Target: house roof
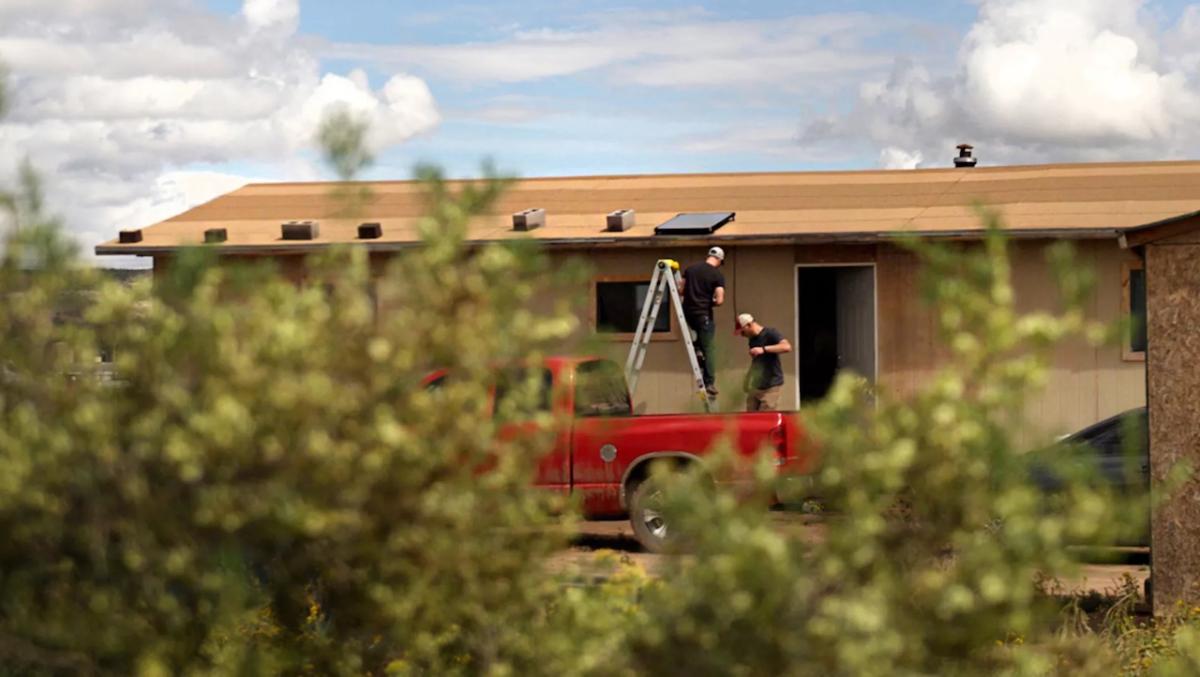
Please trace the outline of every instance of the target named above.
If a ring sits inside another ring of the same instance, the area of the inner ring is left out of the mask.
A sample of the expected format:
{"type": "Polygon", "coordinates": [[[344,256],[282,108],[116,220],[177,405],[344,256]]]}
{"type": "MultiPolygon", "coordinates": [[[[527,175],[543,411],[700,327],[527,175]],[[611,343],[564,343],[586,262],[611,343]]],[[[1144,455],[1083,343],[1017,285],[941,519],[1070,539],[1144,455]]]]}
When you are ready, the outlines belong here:
{"type": "MultiPolygon", "coordinates": [[[[899,231],[935,236],[974,236],[982,227],[972,205],[978,202],[997,208],[1016,236],[1115,237],[1121,231],[1200,210],[1200,161],[1072,164],[954,169],[650,175],[536,178],[517,180],[487,214],[471,221],[468,237],[478,242],[528,236],[556,246],[615,246],[679,241],[654,234],[654,226],[682,212],[734,211],[737,219],[712,234],[688,240],[760,243],[820,241],[872,241],[899,231]],[[535,206],[546,209],[546,225],[528,233],[514,232],[510,214],[535,206]],[[619,208],[636,210],[636,225],[626,232],[606,232],[605,215],[619,208]]],[[[366,182],[372,194],[355,219],[339,218],[334,182],[251,184],[142,230],[141,242],[123,244],[113,240],[97,246],[96,253],[154,255],[202,243],[206,228],[227,228],[228,240],[218,246],[230,254],[300,253],[338,242],[360,242],[377,251],[409,246],[419,240],[417,225],[424,211],[423,186],[413,181],[366,182]],[[292,220],[319,221],[319,237],[311,241],[282,241],[279,224],[292,220]],[[359,222],[380,222],[383,237],[365,241],[355,239],[359,222]]]]}

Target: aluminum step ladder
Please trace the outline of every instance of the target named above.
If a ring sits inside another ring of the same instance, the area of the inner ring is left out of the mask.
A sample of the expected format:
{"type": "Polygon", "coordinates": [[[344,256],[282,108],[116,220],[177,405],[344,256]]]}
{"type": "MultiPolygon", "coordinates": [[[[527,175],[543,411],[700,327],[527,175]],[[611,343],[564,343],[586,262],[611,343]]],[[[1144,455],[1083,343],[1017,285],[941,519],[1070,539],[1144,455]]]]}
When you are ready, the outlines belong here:
{"type": "Polygon", "coordinates": [[[705,410],[710,412],[716,409],[715,399],[706,390],[702,371],[684,314],[679,288],[681,278],[677,261],[669,259],[660,259],[656,263],[625,367],[625,372],[631,395],[635,393],[643,364],[664,297],[669,295],[691,369],[694,391],[703,404],[705,410]]]}

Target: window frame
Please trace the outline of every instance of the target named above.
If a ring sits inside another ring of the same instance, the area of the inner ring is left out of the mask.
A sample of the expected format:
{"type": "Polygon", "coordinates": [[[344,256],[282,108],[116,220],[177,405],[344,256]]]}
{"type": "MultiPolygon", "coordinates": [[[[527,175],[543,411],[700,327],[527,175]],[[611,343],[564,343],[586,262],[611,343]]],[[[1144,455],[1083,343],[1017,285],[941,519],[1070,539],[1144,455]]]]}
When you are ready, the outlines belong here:
{"type": "MultiPolygon", "coordinates": [[[[593,334],[607,340],[621,342],[631,342],[635,336],[635,332],[618,332],[602,331],[599,326],[598,319],[598,286],[603,283],[642,283],[649,285],[651,278],[641,275],[605,275],[593,277],[590,285],[589,306],[589,318],[593,334]]],[[[672,341],[677,341],[679,337],[676,328],[677,322],[669,300],[665,298],[659,312],[660,316],[665,312],[667,316],[668,330],[664,332],[651,332],[649,340],[653,342],[672,341]]]]}
{"type": "Polygon", "coordinates": [[[1122,263],[1122,319],[1128,323],[1122,337],[1121,351],[1123,360],[1129,362],[1146,362],[1146,350],[1134,351],[1132,345],[1132,328],[1131,324],[1134,319],[1132,315],[1132,287],[1131,283],[1132,271],[1141,269],[1144,278],[1145,274],[1144,263],[1140,260],[1130,260],[1122,263]]]}

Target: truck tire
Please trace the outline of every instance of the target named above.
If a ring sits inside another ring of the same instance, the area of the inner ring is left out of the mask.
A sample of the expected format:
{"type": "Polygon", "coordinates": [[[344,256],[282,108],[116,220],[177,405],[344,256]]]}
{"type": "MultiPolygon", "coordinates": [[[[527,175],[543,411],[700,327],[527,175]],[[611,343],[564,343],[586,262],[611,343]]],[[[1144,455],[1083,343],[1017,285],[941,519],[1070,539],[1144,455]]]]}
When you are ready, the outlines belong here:
{"type": "Polygon", "coordinates": [[[664,500],[660,484],[651,477],[646,477],[634,487],[629,503],[629,510],[631,525],[636,539],[646,551],[653,553],[662,553],[670,547],[671,537],[670,526],[662,513],[664,500]]]}

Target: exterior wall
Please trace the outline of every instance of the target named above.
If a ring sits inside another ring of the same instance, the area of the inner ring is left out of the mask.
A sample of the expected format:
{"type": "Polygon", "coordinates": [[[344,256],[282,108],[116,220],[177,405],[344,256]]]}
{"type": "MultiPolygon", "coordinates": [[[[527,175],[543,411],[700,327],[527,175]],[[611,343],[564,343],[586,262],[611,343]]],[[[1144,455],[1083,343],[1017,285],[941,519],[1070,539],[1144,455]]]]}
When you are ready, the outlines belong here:
{"type": "MultiPolygon", "coordinates": [[[[1030,434],[1065,434],[1107,417],[1145,404],[1145,370],[1142,361],[1123,359],[1120,345],[1093,348],[1081,339],[1065,342],[1054,354],[1046,387],[1031,398],[1026,410],[1032,426],[1030,434]]],[[[879,301],[880,381],[899,392],[912,392],[930,379],[949,354],[939,337],[936,314],[921,301],[920,270],[915,256],[891,245],[880,245],[878,253],[879,301]]],[[[1112,240],[1079,241],[1075,245],[1079,263],[1095,271],[1096,285],[1088,306],[1089,318],[1112,324],[1120,321],[1123,313],[1122,266],[1135,258],[1112,240]]],[[[1043,254],[1048,241],[1016,241],[1011,250],[1012,277],[1019,312],[1054,311],[1059,308],[1052,272],[1043,254]]]]}
{"type": "Polygon", "coordinates": [[[1190,607],[1200,602],[1200,476],[1194,471],[1200,464],[1200,391],[1200,331],[1200,267],[1195,263],[1200,255],[1200,238],[1192,236],[1189,244],[1157,243],[1146,247],[1148,335],[1148,378],[1151,478],[1153,485],[1161,487],[1180,463],[1192,469],[1189,479],[1166,495],[1162,503],[1154,506],[1151,529],[1154,614],[1172,613],[1178,600],[1190,607]]]}
{"type": "MultiPolygon", "coordinates": [[[[737,313],[750,312],[766,326],[774,326],[790,338],[795,319],[793,255],[790,248],[735,247],[726,245],[727,260],[722,269],[728,286],[725,303],[715,311],[717,354],[717,383],[722,392],[721,398],[741,405],[741,382],[750,362],[744,338],[733,335],[734,319],[737,313]]],[[[645,413],[663,413],[695,410],[701,405],[693,394],[685,350],[672,317],[672,336],[653,339],[646,356],[635,398],[635,407],[645,413]]],[[[649,279],[658,258],[675,258],[683,267],[704,259],[708,246],[659,249],[636,248],[596,250],[584,255],[595,279],[649,279]]],[[[623,364],[631,346],[631,335],[596,335],[581,346],[587,351],[608,356],[623,364]]],[[[796,408],[794,393],[786,388],[779,406],[789,409],[796,408]]],[[[593,329],[594,309],[589,305],[582,310],[584,327],[593,329]]],[[[794,355],[785,355],[782,360],[786,375],[795,374],[794,355]]],[[[576,252],[557,252],[553,255],[559,261],[582,255],[576,252]]],[[[665,302],[661,312],[671,312],[665,302]]],[[[594,292],[588,289],[588,299],[594,298],[594,292]]]]}
{"type": "MultiPolygon", "coordinates": [[[[741,378],[749,364],[744,339],[732,335],[733,316],[747,311],[793,340],[797,325],[795,279],[796,265],[868,263],[876,264],[878,355],[878,375],[881,386],[910,394],[927,382],[950,355],[939,339],[936,316],[921,300],[919,263],[914,255],[894,245],[819,245],[788,247],[726,247],[728,258],[723,270],[729,286],[726,304],[717,310],[718,342],[723,351],[718,379],[723,395],[740,393],[741,378]]],[[[1123,359],[1120,346],[1091,347],[1079,339],[1064,344],[1055,355],[1046,388],[1031,399],[1028,410],[1032,436],[1068,433],[1124,410],[1145,405],[1145,371],[1143,362],[1123,359]]],[[[683,411],[696,407],[690,395],[686,358],[677,337],[652,342],[635,400],[647,413],[683,411]]],[[[1076,242],[1078,261],[1096,272],[1096,287],[1087,309],[1091,318],[1112,324],[1122,320],[1122,266],[1137,259],[1113,240],[1076,242]]],[[[1051,271],[1043,253],[1049,241],[1020,241],[1013,243],[1012,266],[1018,308],[1021,312],[1054,311],[1058,305],[1051,271]]],[[[684,266],[701,258],[705,247],[674,250],[616,249],[583,253],[597,276],[648,278],[658,257],[676,257],[684,266]]],[[[781,408],[796,408],[796,358],[792,353],[784,358],[786,382],[781,408]]],[[[593,350],[623,361],[631,343],[626,335],[590,344],[593,350]]],[[[592,320],[591,308],[583,310],[585,323],[592,320]]],[[[565,252],[556,254],[560,258],[581,254],[565,252]]]]}
{"type": "MultiPolygon", "coordinates": [[[[738,312],[750,312],[765,325],[775,327],[795,343],[796,317],[796,265],[874,263],[876,267],[878,375],[881,386],[909,394],[927,382],[949,355],[939,339],[935,314],[921,301],[919,264],[915,256],[893,245],[836,245],[726,246],[727,260],[723,270],[728,284],[726,304],[717,309],[718,380],[724,406],[740,406],[741,381],[749,363],[744,339],[733,334],[734,318],[738,312]]],[[[1046,388],[1029,403],[1029,418],[1036,433],[1055,434],[1070,432],[1106,417],[1145,404],[1145,371],[1143,362],[1124,360],[1120,346],[1093,348],[1077,340],[1059,349],[1046,388]]],[[[646,414],[694,410],[700,405],[691,392],[686,357],[677,331],[672,336],[654,340],[649,348],[634,404],[646,414]]],[[[704,258],[707,244],[688,247],[651,249],[642,247],[552,251],[552,258],[559,263],[582,257],[590,266],[593,278],[648,279],[658,258],[675,258],[685,266],[704,258]]],[[[1122,318],[1122,266],[1135,258],[1112,240],[1076,242],[1079,261],[1096,271],[1097,286],[1089,307],[1091,317],[1113,324],[1122,318]]],[[[1056,303],[1052,276],[1043,256],[1047,241],[1018,241],[1013,244],[1012,265],[1019,310],[1054,310],[1056,303]]],[[[623,364],[630,346],[631,335],[597,336],[591,331],[594,313],[589,301],[595,297],[590,285],[574,291],[587,300],[579,310],[584,330],[565,350],[579,350],[609,356],[623,364]]],[[[783,356],[786,383],[779,407],[790,410],[797,408],[795,353],[783,356]]],[[[288,278],[299,280],[303,275],[300,257],[284,257],[280,264],[288,278]]],[[[170,260],[155,259],[155,275],[162,275],[170,260]]],[[[381,272],[387,257],[372,257],[373,268],[381,272]]]]}
{"type": "MultiPolygon", "coordinates": [[[[1048,388],[1030,404],[1030,418],[1056,432],[1070,432],[1090,423],[1146,404],[1145,359],[1125,359],[1121,345],[1107,345],[1094,349],[1082,340],[1074,340],[1059,346],[1049,377],[1048,388]]],[[[1077,244],[1078,262],[1096,272],[1095,290],[1089,304],[1089,318],[1109,324],[1120,322],[1125,312],[1123,299],[1124,267],[1138,260],[1130,251],[1120,249],[1114,241],[1088,241],[1077,244]]],[[[1027,312],[1054,307],[1045,296],[1045,289],[1053,289],[1052,272],[1045,263],[1039,246],[1039,251],[1024,250],[1013,268],[1020,310],[1027,312]]]]}
{"type": "MultiPolygon", "coordinates": [[[[298,284],[306,278],[305,261],[304,257],[295,255],[274,257],[230,257],[221,259],[222,264],[244,263],[259,261],[270,261],[289,280],[298,284]]],[[[153,277],[156,282],[165,278],[169,273],[173,264],[173,257],[169,255],[153,256],[153,277]]],[[[376,261],[372,259],[372,265],[376,261]]]]}

